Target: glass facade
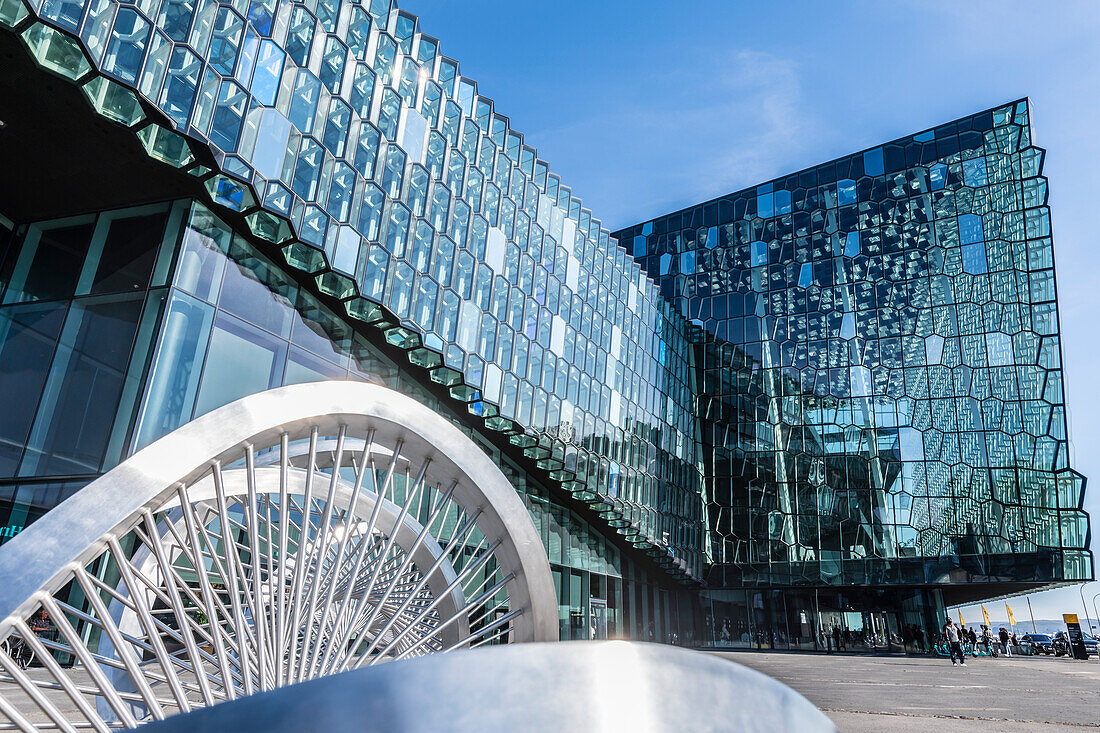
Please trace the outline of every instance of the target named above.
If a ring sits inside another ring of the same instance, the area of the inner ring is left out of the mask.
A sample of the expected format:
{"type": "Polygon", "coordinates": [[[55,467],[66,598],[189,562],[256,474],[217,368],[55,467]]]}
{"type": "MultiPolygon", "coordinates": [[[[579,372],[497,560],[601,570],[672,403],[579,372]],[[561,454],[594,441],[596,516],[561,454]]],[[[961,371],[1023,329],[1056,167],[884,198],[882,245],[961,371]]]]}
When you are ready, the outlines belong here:
{"type": "Polygon", "coordinates": [[[0,333],[0,388],[17,398],[4,413],[5,461],[0,480],[0,510],[4,511],[0,543],[129,454],[204,413],[249,394],[284,385],[328,379],[370,381],[412,395],[455,422],[492,456],[522,495],[543,540],[558,590],[562,639],[633,637],[668,640],[689,630],[691,597],[648,563],[631,562],[603,523],[598,528],[577,513],[574,503],[514,461],[456,414],[454,399],[441,399],[425,389],[419,369],[391,358],[292,279],[267,256],[200,202],[179,201],[16,227],[3,268],[5,288],[0,299],[4,331],[0,333]],[[116,278],[119,285],[97,298],[94,273],[103,272],[118,241],[142,255],[122,260],[145,262],[143,278],[116,278]],[[65,279],[43,278],[51,285],[38,287],[33,263],[46,257],[65,279]]]}
{"type": "Polygon", "coordinates": [[[75,2],[5,0],[0,21],[19,34],[40,66],[81,84],[97,113],[132,128],[148,155],[194,174],[213,203],[239,214],[253,236],[279,248],[286,264],[311,278],[317,291],[340,302],[340,316],[368,324],[409,349],[495,430],[538,455],[552,481],[595,507],[614,531],[685,580],[702,576],[700,475],[694,461],[693,372],[685,322],[568,188],[452,60],[442,54],[437,40],[420,32],[417,18],[381,0],[364,3],[271,1],[226,3],[161,0],[132,7],[113,0],[75,2]]]}
{"type": "Polygon", "coordinates": [[[0,297],[0,389],[6,404],[0,415],[0,541],[14,535],[35,518],[128,455],[130,435],[151,350],[165,300],[175,235],[186,209],[162,204],[63,219],[16,228],[0,270],[4,287],[0,297]]]}
{"type": "Polygon", "coordinates": [[[701,373],[700,413],[711,587],[943,586],[951,597],[955,588],[1087,580],[1092,577],[1088,518],[1082,510],[1084,478],[1071,467],[1065,414],[1051,228],[1042,150],[1033,145],[1028,102],[1021,100],[630,228],[615,234],[696,328],[692,336],[701,373]]]}
{"type": "Polygon", "coordinates": [[[14,402],[0,417],[0,501],[11,507],[0,541],[133,451],[217,406],[275,386],[319,379],[371,380],[415,395],[476,437],[523,493],[544,539],[559,589],[562,638],[622,635],[640,639],[814,645],[831,617],[871,639],[888,636],[906,614],[931,615],[956,591],[990,593],[1092,577],[1082,477],[1072,470],[1068,449],[1049,213],[1025,100],[610,234],[414,18],[384,0],[80,1],[0,0],[0,32],[21,43],[42,72],[76,84],[89,104],[83,115],[105,119],[192,195],[90,214],[60,200],[50,221],[0,221],[0,387],[14,402]]]}

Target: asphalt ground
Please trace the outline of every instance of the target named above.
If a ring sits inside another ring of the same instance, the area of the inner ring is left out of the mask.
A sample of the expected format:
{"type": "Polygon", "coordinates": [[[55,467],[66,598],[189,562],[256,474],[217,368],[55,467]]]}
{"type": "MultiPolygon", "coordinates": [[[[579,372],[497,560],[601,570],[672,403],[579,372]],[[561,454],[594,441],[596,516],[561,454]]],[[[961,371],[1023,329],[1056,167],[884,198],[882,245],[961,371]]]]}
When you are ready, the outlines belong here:
{"type": "Polygon", "coordinates": [[[947,658],[842,654],[829,655],[783,652],[726,651],[713,653],[773,677],[795,689],[829,715],[843,733],[890,733],[934,730],[938,733],[972,733],[976,731],[1002,731],[1006,733],[1079,733],[1100,728],[1100,662],[1094,656],[1087,661],[1050,657],[968,658],[966,667],[953,667],[947,658]]]}
{"type": "MultiPolygon", "coordinates": [[[[722,651],[714,654],[769,675],[794,688],[825,712],[843,733],[892,733],[922,731],[945,733],[1003,732],[1008,733],[1100,733],[1100,662],[1093,658],[1087,662],[1055,657],[969,658],[966,668],[954,667],[944,658],[742,651],[722,651]]],[[[38,709],[15,685],[0,682],[0,694],[23,712],[38,709]]],[[[43,694],[69,716],[76,708],[63,692],[45,689],[43,694]]],[[[77,685],[90,685],[86,671],[78,669],[69,671],[77,685]]],[[[41,667],[27,670],[33,680],[46,677],[41,667]]],[[[34,722],[46,722],[42,713],[32,713],[34,722]]]]}

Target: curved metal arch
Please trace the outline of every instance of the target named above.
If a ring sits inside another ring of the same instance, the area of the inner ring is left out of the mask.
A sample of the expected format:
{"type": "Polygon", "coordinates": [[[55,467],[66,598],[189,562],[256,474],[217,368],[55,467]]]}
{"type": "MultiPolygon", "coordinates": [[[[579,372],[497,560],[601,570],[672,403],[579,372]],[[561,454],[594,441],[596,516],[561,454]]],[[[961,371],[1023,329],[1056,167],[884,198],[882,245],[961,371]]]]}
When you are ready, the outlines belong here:
{"type": "MultiPolygon", "coordinates": [[[[54,676],[44,689],[61,690],[81,709],[81,723],[101,730],[106,721],[130,725],[275,686],[376,662],[498,641],[541,641],[557,639],[557,599],[543,545],[519,496],[490,458],[456,427],[415,400],[381,387],[351,382],[323,382],[281,388],[247,397],[199,418],[150,445],[58,506],[0,550],[0,639],[21,641],[34,649],[54,676]],[[271,656],[264,663],[262,622],[288,586],[298,594],[293,621],[265,644],[290,643],[291,674],[270,672],[271,656]],[[24,619],[41,606],[54,614],[65,645],[35,639],[24,619]],[[75,652],[95,686],[76,686],[54,662],[47,649],[75,652]],[[92,604],[87,614],[51,597],[76,579],[92,604]],[[326,625],[333,586],[342,582],[347,593],[334,621],[326,625]],[[74,628],[88,622],[102,631],[98,646],[86,646],[74,628]],[[155,617],[157,603],[174,615],[174,628],[155,617]],[[355,542],[360,553],[355,565],[339,554],[355,542]],[[366,581],[357,574],[367,554],[375,568],[366,581]],[[116,558],[114,581],[96,578],[116,558]],[[129,687],[108,681],[129,675],[129,687]],[[218,591],[208,579],[213,573],[222,580],[218,591]],[[266,527],[266,546],[255,527],[266,527]]],[[[33,724],[0,695],[0,710],[26,731],[42,722],[65,729],[68,722],[43,689],[0,650],[0,681],[14,682],[35,701],[40,712],[33,724]]]]}
{"type": "Polygon", "coordinates": [[[401,437],[438,463],[433,474],[450,478],[468,477],[455,491],[483,510],[488,523],[483,533],[510,537],[510,558],[522,574],[518,581],[524,606],[530,609],[515,636],[534,641],[554,640],[558,637],[557,599],[542,543],[521,500],[502,472],[474,442],[438,414],[409,397],[380,386],[350,382],[322,382],[278,388],[244,398],[198,418],[158,440],[69,498],[4,545],[0,555],[0,637],[9,629],[10,618],[32,613],[38,591],[50,592],[49,581],[61,566],[91,557],[98,542],[114,528],[136,518],[166,488],[193,481],[207,471],[211,461],[223,460],[235,450],[266,437],[275,437],[280,427],[315,422],[335,429],[342,421],[392,425],[401,437]],[[19,568],[19,573],[4,573],[4,568],[19,568]]]}

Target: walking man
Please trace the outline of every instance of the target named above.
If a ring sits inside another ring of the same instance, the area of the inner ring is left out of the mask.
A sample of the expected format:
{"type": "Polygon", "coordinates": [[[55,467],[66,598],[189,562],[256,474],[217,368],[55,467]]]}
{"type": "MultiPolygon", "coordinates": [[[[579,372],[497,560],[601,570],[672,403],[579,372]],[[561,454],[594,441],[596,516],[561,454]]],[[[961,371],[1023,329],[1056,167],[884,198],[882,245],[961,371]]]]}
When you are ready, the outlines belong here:
{"type": "Polygon", "coordinates": [[[959,664],[966,666],[965,658],[960,643],[960,637],[959,628],[955,626],[951,618],[947,618],[943,630],[950,648],[951,658],[953,666],[959,664]]]}

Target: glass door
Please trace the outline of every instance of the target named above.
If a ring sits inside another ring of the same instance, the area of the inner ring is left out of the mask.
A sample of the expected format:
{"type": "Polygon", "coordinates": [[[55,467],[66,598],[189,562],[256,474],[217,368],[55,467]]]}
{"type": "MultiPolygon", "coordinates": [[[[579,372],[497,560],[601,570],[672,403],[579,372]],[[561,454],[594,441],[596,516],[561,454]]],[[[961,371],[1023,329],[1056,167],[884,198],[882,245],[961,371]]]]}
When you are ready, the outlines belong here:
{"type": "Polygon", "coordinates": [[[608,639],[607,630],[607,601],[602,599],[591,598],[589,602],[590,610],[590,630],[589,639],[604,640],[608,639]]]}

